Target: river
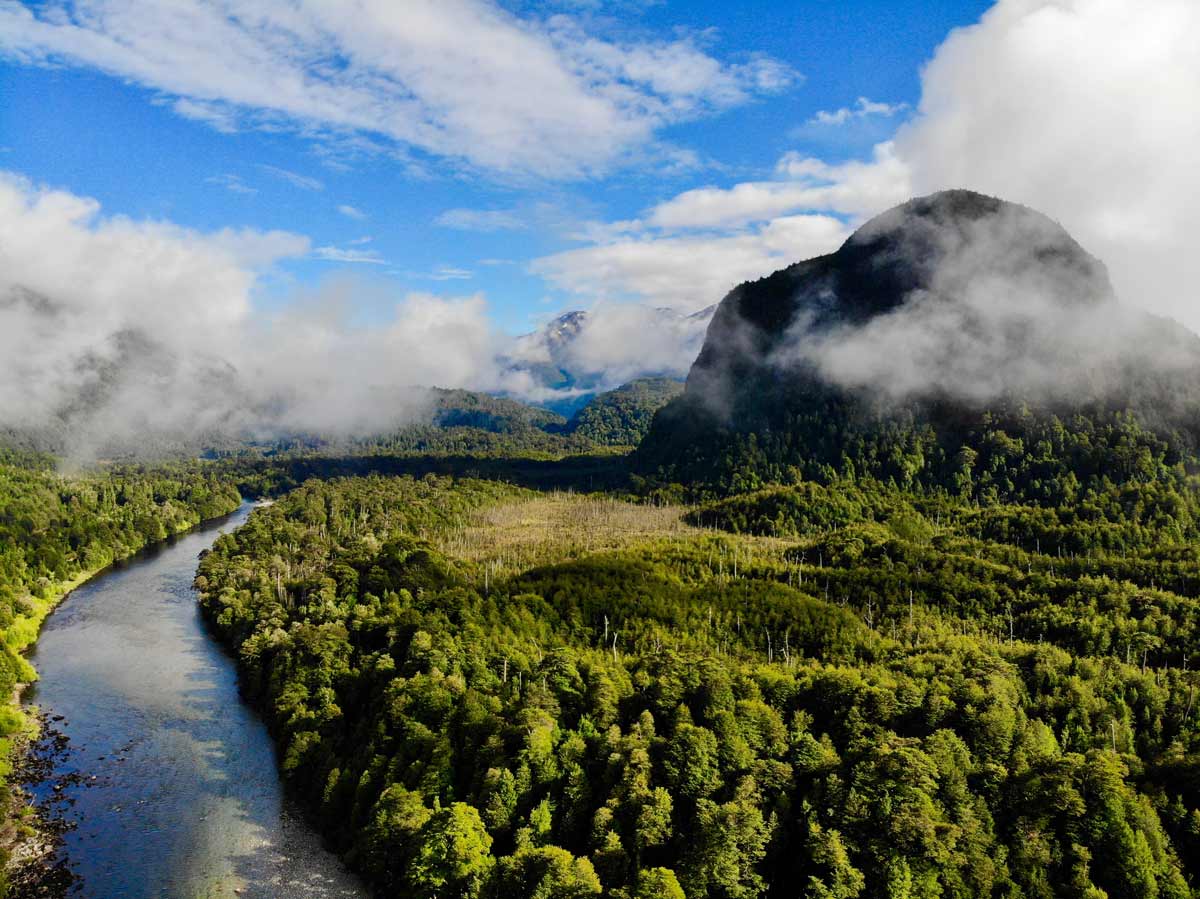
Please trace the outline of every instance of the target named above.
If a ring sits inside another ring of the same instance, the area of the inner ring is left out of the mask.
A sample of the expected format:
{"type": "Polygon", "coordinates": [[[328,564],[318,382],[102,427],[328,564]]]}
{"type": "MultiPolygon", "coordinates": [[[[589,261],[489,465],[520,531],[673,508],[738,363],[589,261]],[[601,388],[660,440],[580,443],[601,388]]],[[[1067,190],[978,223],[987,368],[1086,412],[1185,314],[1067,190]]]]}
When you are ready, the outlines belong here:
{"type": "Polygon", "coordinates": [[[94,899],[152,897],[195,899],[214,897],[366,897],[366,892],[321,843],[283,796],[273,745],[264,725],[239,697],[234,663],[211,638],[200,616],[192,583],[199,553],[245,520],[252,506],[246,504],[230,517],[209,523],[107,571],[75,590],[47,620],[31,658],[40,675],[40,681],[26,693],[26,701],[38,705],[70,741],[56,768],[56,777],[33,789],[41,800],[57,785],[67,821],[74,824],[60,850],[79,879],[74,894],[94,899]]]}

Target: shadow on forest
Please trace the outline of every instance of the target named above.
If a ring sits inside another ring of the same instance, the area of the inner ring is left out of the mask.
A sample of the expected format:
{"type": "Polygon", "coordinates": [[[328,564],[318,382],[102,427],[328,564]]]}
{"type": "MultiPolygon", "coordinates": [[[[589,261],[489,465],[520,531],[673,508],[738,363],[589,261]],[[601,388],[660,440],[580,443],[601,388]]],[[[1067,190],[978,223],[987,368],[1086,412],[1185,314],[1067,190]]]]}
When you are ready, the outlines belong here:
{"type": "Polygon", "coordinates": [[[278,496],[311,478],[327,479],[375,474],[423,476],[428,474],[498,480],[538,490],[571,489],[582,491],[617,490],[627,487],[630,481],[629,457],[623,455],[571,455],[560,459],[540,459],[524,457],[499,457],[427,455],[285,456],[256,460],[231,460],[225,463],[231,467],[243,495],[278,496]]]}

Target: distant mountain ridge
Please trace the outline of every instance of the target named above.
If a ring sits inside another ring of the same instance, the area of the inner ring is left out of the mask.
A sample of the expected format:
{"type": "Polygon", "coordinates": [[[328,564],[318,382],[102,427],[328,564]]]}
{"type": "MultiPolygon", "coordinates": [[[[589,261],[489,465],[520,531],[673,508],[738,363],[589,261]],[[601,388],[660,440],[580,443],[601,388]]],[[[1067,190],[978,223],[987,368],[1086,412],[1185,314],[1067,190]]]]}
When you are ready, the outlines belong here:
{"type": "Polygon", "coordinates": [[[557,316],[541,328],[516,338],[510,350],[501,358],[502,370],[508,375],[527,377],[526,391],[542,395],[535,401],[569,417],[593,396],[626,383],[648,378],[680,379],[700,349],[707,326],[716,308],[715,304],[691,313],[663,307],[609,306],[598,311],[574,310],[557,316]],[[651,342],[655,351],[640,351],[645,342],[651,342]]]}

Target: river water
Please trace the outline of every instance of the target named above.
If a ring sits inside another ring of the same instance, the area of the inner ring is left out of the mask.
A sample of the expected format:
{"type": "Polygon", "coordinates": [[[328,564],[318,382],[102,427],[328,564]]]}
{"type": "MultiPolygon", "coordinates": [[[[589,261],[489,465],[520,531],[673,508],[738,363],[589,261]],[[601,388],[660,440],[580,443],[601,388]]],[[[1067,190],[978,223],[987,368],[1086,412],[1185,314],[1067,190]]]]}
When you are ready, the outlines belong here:
{"type": "Polygon", "coordinates": [[[101,899],[244,897],[366,897],[366,892],[342,867],[283,797],[273,746],[264,725],[239,697],[234,663],[210,637],[200,616],[192,583],[199,555],[219,534],[243,523],[251,508],[248,503],[228,518],[210,523],[100,575],[76,590],[48,619],[31,658],[41,677],[25,699],[37,705],[69,739],[67,752],[56,765],[56,774],[81,776],[54,779],[32,789],[44,798],[57,779],[66,820],[76,826],[66,834],[62,852],[79,879],[73,894],[101,899]]]}

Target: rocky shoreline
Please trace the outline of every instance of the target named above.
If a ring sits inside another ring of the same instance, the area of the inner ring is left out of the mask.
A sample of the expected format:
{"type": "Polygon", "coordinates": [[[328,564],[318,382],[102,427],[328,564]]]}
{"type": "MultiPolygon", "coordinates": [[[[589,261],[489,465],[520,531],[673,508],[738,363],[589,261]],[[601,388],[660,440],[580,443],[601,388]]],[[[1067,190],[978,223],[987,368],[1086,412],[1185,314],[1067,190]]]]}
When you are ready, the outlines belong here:
{"type": "Polygon", "coordinates": [[[14,747],[11,781],[13,793],[9,803],[25,807],[20,816],[23,832],[15,839],[7,865],[10,899],[63,899],[80,891],[81,884],[69,861],[61,852],[65,835],[76,826],[69,818],[69,812],[76,800],[69,795],[68,787],[94,785],[97,777],[64,771],[63,763],[70,753],[70,739],[56,726],[63,721],[62,716],[48,716],[34,708],[26,711],[37,727],[33,734],[14,747]]]}

